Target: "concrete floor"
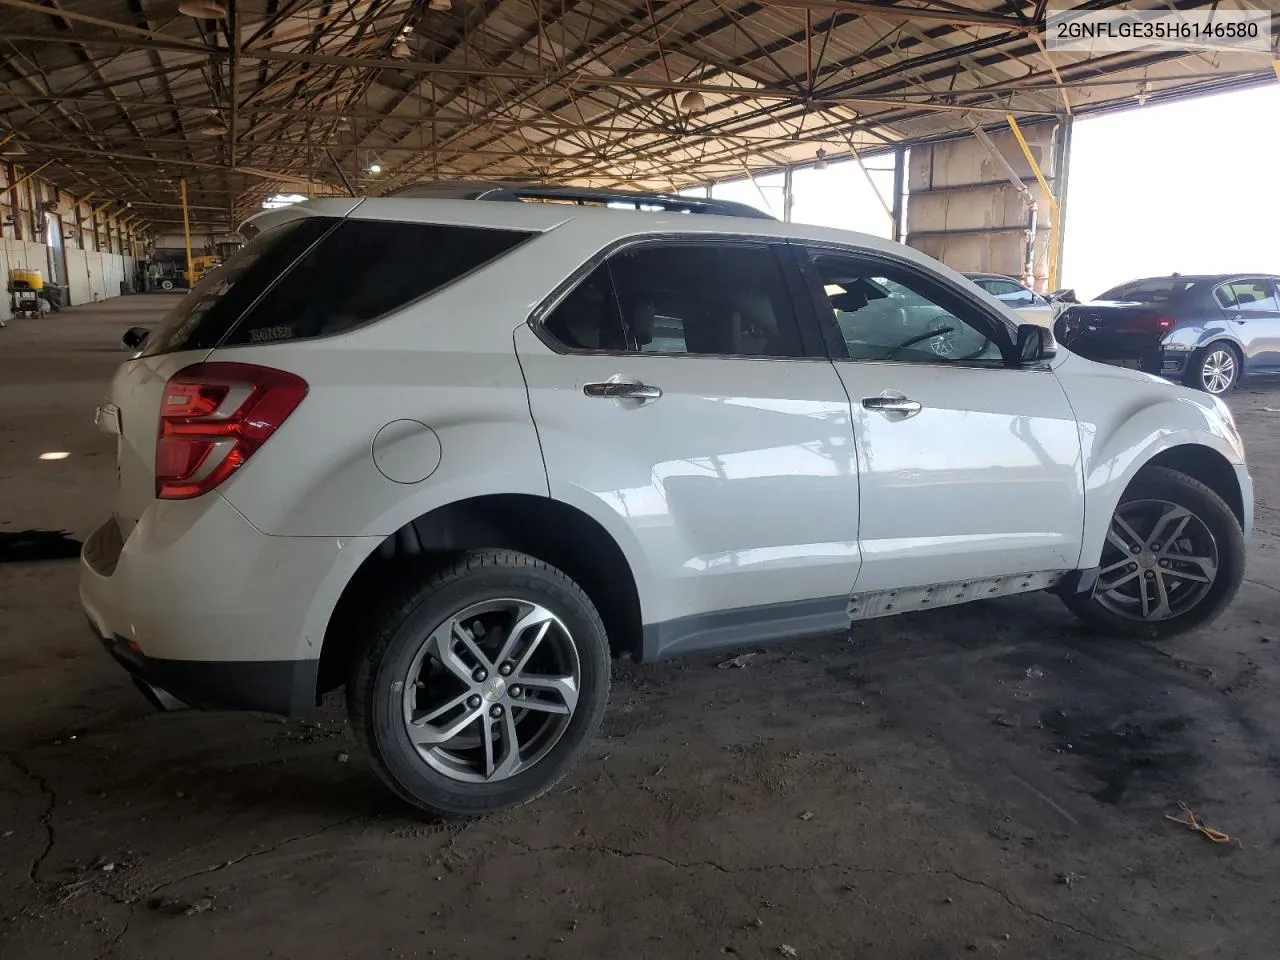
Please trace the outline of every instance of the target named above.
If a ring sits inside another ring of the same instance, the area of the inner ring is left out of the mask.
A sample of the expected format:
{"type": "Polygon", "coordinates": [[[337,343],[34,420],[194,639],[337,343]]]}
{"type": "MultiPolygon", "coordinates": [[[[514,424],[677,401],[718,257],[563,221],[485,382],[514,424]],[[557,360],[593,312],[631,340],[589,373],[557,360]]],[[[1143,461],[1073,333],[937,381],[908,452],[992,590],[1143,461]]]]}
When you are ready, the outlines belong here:
{"type": "MultiPolygon", "coordinates": [[[[1249,445],[1260,508],[1247,582],[1229,613],[1210,629],[1161,647],[1084,636],[1056,600],[1034,595],[863,625],[849,639],[825,638],[767,650],[741,670],[719,670],[707,658],[643,668],[621,663],[605,732],[578,771],[550,796],[525,809],[460,828],[424,825],[386,797],[348,741],[337,703],[307,723],[250,715],[152,712],[87,632],[76,602],[74,561],[0,565],[0,957],[18,958],[437,957],[771,957],[830,958],[1273,957],[1280,930],[1280,803],[1280,384],[1247,385],[1232,400],[1249,445]],[[1242,844],[1220,846],[1166,819],[1182,801],[1242,844]]],[[[65,527],[82,538],[106,515],[113,476],[112,443],[90,423],[128,324],[154,321],[169,299],[132,297],[0,330],[0,530],[65,527]],[[38,461],[45,450],[69,450],[64,461],[38,461]]]]}

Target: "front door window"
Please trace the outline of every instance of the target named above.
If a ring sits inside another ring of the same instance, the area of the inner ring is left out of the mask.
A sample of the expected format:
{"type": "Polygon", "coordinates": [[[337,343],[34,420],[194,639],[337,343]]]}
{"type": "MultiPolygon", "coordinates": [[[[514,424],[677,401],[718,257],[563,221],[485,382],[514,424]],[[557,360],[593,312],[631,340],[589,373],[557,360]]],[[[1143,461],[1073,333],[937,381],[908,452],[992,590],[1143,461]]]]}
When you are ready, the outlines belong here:
{"type": "Polygon", "coordinates": [[[852,258],[818,253],[814,262],[850,360],[928,363],[962,363],[1003,366],[1001,343],[986,318],[977,319],[955,303],[944,304],[923,283],[901,271],[888,269],[852,258]]]}

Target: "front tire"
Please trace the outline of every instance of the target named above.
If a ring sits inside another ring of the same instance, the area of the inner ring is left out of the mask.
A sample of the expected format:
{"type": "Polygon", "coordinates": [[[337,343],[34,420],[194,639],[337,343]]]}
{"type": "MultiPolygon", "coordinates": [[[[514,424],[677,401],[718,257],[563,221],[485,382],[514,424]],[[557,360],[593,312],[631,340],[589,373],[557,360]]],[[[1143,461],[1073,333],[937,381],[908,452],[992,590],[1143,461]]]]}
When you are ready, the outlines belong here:
{"type": "Polygon", "coordinates": [[[1203,348],[1194,355],[1188,365],[1185,379],[1186,385],[1218,397],[1227,395],[1238,383],[1242,368],[1241,356],[1233,346],[1224,342],[1217,342],[1203,348]]]}
{"type": "Polygon", "coordinates": [[[1173,636],[1206,624],[1220,615],[1233,599],[1244,577],[1245,547],[1241,525],[1226,503],[1207,486],[1180,472],[1160,467],[1147,467],[1131,482],[1111,519],[1095,585],[1090,592],[1065,595],[1066,605],[1087,624],[1105,633],[1157,639],[1173,636]]]}
{"type": "Polygon", "coordinates": [[[371,642],[360,656],[347,687],[348,714],[356,736],[373,761],[377,773],[394,792],[421,811],[447,818],[475,817],[527,803],[551,788],[577,763],[601,722],[608,698],[610,659],[606,633],[597,611],[581,588],[562,572],[530,556],[506,550],[480,550],[401,588],[379,616],[371,642]]]}

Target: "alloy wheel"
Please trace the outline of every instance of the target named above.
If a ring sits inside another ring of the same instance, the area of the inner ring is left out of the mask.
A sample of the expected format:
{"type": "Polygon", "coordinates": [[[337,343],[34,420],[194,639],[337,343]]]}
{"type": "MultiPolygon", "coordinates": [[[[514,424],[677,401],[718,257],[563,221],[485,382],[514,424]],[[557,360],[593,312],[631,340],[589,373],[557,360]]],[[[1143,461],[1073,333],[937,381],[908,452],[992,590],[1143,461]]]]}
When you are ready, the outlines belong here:
{"type": "Polygon", "coordinates": [[[944,359],[949,358],[955,353],[958,339],[957,322],[949,324],[946,317],[939,316],[930,322],[928,327],[930,331],[938,330],[938,334],[927,341],[930,349],[936,356],[944,359]],[[948,327],[953,328],[948,332],[944,332],[948,327]]]}
{"type": "Polygon", "coordinates": [[[1215,395],[1224,393],[1230,389],[1236,378],[1237,366],[1236,359],[1232,351],[1226,348],[1217,348],[1205,357],[1201,370],[1201,381],[1206,391],[1215,395]]]}
{"type": "Polygon", "coordinates": [[[1119,505],[1107,534],[1094,597],[1105,609],[1129,619],[1143,621],[1164,621],[1190,611],[1208,594],[1217,579],[1219,560],[1217,544],[1207,525],[1187,508],[1164,500],[1137,500],[1119,505]]]}
{"type": "Polygon", "coordinates": [[[544,758],[562,737],[576,711],[582,671],[574,639],[563,621],[538,603],[516,599],[495,599],[469,605],[440,624],[424,641],[411,663],[404,682],[403,717],[407,736],[425,762],[443,775],[464,782],[496,782],[515,776],[544,758]]]}

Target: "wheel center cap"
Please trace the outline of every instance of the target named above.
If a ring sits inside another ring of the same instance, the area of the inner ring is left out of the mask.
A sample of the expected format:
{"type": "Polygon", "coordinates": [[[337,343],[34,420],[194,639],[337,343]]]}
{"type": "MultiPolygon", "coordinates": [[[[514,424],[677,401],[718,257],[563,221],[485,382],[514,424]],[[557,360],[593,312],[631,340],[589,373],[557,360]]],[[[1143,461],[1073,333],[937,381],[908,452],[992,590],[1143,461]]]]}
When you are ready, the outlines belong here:
{"type": "Polygon", "coordinates": [[[1140,557],[1140,564],[1146,569],[1154,569],[1157,565],[1157,559],[1154,553],[1147,552],[1140,557]]]}
{"type": "Polygon", "coordinates": [[[499,676],[494,676],[481,685],[480,692],[483,699],[487,702],[492,703],[502,699],[506,692],[507,686],[506,680],[499,676]]]}

